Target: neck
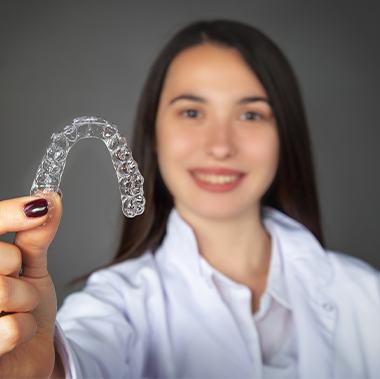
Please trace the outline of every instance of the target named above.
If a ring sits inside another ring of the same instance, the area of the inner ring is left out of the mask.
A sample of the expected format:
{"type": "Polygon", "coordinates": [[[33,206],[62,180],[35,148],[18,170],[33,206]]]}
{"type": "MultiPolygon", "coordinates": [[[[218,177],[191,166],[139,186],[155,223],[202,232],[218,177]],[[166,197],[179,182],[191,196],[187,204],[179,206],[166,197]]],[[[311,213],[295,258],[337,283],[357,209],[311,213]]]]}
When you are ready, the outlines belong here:
{"type": "Polygon", "coordinates": [[[253,211],[227,218],[209,218],[177,208],[182,217],[191,225],[195,233],[200,254],[215,268],[235,281],[250,285],[254,283],[259,279],[266,278],[268,272],[271,253],[271,240],[270,235],[263,226],[260,215],[260,209],[259,207],[253,211]]]}

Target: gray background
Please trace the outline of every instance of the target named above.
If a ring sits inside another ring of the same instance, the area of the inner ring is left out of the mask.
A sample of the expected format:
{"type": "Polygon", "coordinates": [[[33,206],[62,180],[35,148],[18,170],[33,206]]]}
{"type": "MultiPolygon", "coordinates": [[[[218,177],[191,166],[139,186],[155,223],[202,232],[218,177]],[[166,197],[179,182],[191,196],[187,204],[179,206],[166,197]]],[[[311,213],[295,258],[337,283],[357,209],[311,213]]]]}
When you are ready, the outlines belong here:
{"type": "MultiPolygon", "coordinates": [[[[378,173],[379,151],[379,73],[380,61],[378,8],[374,2],[338,2],[272,1],[189,1],[185,2],[51,1],[0,1],[0,200],[28,195],[37,168],[43,156],[53,131],[59,131],[75,117],[81,115],[100,115],[118,125],[121,133],[129,139],[136,104],[149,66],[163,45],[177,29],[198,18],[232,18],[257,26],[276,42],[289,58],[299,78],[311,127],[324,227],[328,248],[358,257],[380,268],[378,225],[380,183],[378,173]]],[[[71,150],[62,180],[64,211],[60,226],[49,252],[49,268],[55,282],[60,306],[65,295],[83,286],[65,287],[69,280],[110,260],[115,252],[120,234],[122,217],[118,187],[108,151],[100,140],[83,140],[71,150]]],[[[12,242],[14,234],[10,233],[0,238],[12,242]]]]}

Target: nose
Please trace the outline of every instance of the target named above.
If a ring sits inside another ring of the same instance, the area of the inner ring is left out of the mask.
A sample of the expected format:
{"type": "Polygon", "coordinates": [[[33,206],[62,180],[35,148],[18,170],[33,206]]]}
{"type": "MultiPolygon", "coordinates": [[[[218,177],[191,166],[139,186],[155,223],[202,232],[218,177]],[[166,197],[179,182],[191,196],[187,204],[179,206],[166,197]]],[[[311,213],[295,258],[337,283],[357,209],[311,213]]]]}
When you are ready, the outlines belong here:
{"type": "Polygon", "coordinates": [[[207,154],[214,157],[218,159],[223,159],[227,158],[236,154],[236,148],[233,136],[232,126],[227,122],[220,122],[214,124],[209,127],[207,131],[206,142],[206,150],[207,154]]]}

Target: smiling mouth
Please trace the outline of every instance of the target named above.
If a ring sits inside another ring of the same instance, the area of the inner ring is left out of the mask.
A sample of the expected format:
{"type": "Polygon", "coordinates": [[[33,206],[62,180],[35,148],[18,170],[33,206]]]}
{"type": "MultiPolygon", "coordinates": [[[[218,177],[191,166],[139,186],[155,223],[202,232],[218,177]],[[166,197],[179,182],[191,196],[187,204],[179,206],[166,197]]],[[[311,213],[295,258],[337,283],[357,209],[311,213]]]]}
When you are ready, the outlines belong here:
{"type": "Polygon", "coordinates": [[[246,174],[234,174],[224,175],[208,174],[197,172],[192,172],[192,177],[199,188],[208,192],[221,193],[231,191],[238,187],[246,174]]]}
{"type": "Polygon", "coordinates": [[[203,182],[213,184],[221,184],[232,183],[238,180],[242,175],[238,174],[234,175],[219,175],[213,174],[197,173],[193,173],[193,176],[197,179],[203,182]]]}

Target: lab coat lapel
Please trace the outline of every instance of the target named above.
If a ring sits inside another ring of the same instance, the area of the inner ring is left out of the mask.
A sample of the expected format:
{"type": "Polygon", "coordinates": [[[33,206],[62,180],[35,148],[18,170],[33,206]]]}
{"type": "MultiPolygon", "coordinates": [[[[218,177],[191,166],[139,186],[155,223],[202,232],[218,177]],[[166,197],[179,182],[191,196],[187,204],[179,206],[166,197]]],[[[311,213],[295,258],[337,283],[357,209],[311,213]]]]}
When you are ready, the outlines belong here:
{"type": "Polygon", "coordinates": [[[313,235],[299,223],[273,208],[265,208],[265,212],[271,216],[265,219],[273,231],[280,245],[280,251],[284,264],[285,281],[287,286],[296,326],[297,336],[299,371],[299,378],[313,378],[324,379],[333,377],[334,336],[337,314],[335,305],[324,290],[331,279],[333,272],[325,251],[313,235]]]}
{"type": "Polygon", "coordinates": [[[333,378],[333,343],[336,318],[336,313],[333,307],[323,295],[315,296],[318,290],[317,285],[313,288],[307,288],[307,285],[301,276],[289,275],[287,279],[295,322],[296,325],[299,360],[299,374],[300,378],[333,378]]]}

